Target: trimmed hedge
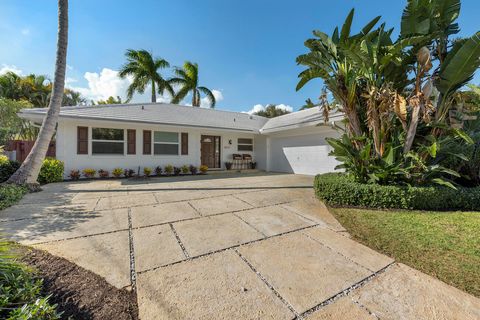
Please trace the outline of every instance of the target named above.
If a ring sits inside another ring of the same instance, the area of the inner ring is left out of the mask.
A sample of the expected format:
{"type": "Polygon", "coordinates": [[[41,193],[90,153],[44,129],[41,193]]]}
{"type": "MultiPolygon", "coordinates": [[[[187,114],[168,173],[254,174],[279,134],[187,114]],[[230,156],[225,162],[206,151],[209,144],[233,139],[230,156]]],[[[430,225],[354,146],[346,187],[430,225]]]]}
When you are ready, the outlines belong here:
{"type": "Polygon", "coordinates": [[[4,160],[0,161],[0,183],[2,183],[8,180],[13,173],[20,167],[20,163],[16,161],[10,161],[12,160],[2,161],[4,160]]]}
{"type": "Polygon", "coordinates": [[[343,206],[356,207],[404,209],[431,210],[469,210],[476,211],[480,210],[480,187],[471,188],[459,187],[455,190],[451,188],[440,186],[417,187],[388,185],[366,184],[358,183],[354,181],[346,175],[341,173],[328,173],[315,176],[314,187],[317,197],[329,205],[334,206],[343,206]]]}
{"type": "Polygon", "coordinates": [[[64,168],[64,164],[62,161],[52,158],[46,158],[43,162],[42,166],[37,179],[39,183],[44,184],[63,181],[64,168]]]}

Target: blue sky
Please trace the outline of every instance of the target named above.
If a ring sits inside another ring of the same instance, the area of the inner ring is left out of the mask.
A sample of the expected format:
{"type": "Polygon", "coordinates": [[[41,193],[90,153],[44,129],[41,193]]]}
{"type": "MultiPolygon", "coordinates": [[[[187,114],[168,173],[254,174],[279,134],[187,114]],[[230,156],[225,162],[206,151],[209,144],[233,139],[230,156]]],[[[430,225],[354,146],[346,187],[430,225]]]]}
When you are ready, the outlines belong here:
{"type": "MultiPolygon", "coordinates": [[[[317,29],[330,33],[336,25],[341,24],[351,7],[357,8],[353,26],[357,29],[377,15],[381,15],[388,26],[398,29],[402,10],[406,1],[364,0],[318,0],[314,1],[244,0],[240,1],[226,0],[125,1],[115,0],[70,0],[70,26],[68,54],[68,86],[75,88],[91,98],[103,98],[111,94],[123,94],[127,83],[116,78],[115,73],[124,62],[124,53],[127,48],[139,49],[144,48],[167,60],[173,65],[180,65],[186,60],[199,63],[201,84],[216,90],[219,98],[217,108],[240,111],[250,111],[255,105],[272,103],[288,105],[297,110],[307,98],[317,98],[321,87],[320,81],[313,82],[299,92],[294,91],[300,69],[296,64],[294,58],[305,51],[303,43],[311,34],[312,30],[317,29]]],[[[56,40],[56,0],[1,0],[0,5],[0,69],[19,69],[25,74],[32,73],[52,75],[56,40]]],[[[479,29],[478,14],[480,10],[480,0],[462,0],[462,11],[459,21],[463,36],[471,35],[479,29]]],[[[149,95],[135,97],[136,101],[149,101],[149,95]]]]}

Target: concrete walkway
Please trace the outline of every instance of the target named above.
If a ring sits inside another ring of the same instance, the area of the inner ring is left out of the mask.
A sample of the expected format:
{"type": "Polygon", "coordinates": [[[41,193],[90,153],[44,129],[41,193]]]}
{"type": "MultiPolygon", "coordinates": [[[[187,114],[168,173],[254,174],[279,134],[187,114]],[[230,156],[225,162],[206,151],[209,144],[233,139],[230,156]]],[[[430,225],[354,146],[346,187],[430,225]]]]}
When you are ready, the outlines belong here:
{"type": "Polygon", "coordinates": [[[1,232],[23,244],[31,245],[67,259],[102,276],[118,288],[128,287],[137,290],[141,319],[463,319],[480,319],[480,300],[393,260],[351,240],[343,228],[314,196],[311,177],[292,175],[256,174],[242,176],[228,175],[164,178],[153,178],[146,180],[109,180],[51,184],[41,193],[27,195],[18,205],[0,212],[1,232]]]}

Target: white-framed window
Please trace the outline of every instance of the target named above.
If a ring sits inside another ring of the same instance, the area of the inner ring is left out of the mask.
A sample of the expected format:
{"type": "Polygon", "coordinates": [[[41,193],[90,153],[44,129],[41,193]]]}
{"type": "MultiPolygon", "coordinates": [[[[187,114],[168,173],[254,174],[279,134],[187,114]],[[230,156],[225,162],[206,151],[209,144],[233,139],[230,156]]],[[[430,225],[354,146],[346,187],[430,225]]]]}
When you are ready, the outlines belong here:
{"type": "Polygon", "coordinates": [[[179,133],[175,132],[154,131],[154,155],[179,155],[180,148],[180,144],[179,133]]]}
{"type": "Polygon", "coordinates": [[[124,147],[125,143],[124,136],[124,129],[102,128],[92,128],[92,155],[112,155],[110,154],[118,155],[124,155],[124,147]]]}
{"type": "Polygon", "coordinates": [[[238,138],[237,143],[237,150],[240,151],[253,151],[253,139],[247,138],[238,138]]]}

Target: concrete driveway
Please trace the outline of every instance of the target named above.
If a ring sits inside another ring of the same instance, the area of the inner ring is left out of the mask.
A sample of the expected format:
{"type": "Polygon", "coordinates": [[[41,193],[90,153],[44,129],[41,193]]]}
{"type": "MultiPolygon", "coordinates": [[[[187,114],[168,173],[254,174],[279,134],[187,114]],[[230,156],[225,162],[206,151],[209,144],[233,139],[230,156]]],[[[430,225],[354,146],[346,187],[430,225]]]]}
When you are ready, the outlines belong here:
{"type": "Polygon", "coordinates": [[[44,192],[27,195],[18,205],[0,212],[1,232],[23,244],[31,245],[67,259],[102,276],[117,288],[130,287],[137,291],[141,319],[422,319],[480,319],[480,301],[473,297],[351,240],[343,228],[330,214],[323,204],[314,198],[311,176],[260,174],[238,176],[220,174],[194,177],[154,178],[146,180],[107,180],[45,185],[44,192]]]}

